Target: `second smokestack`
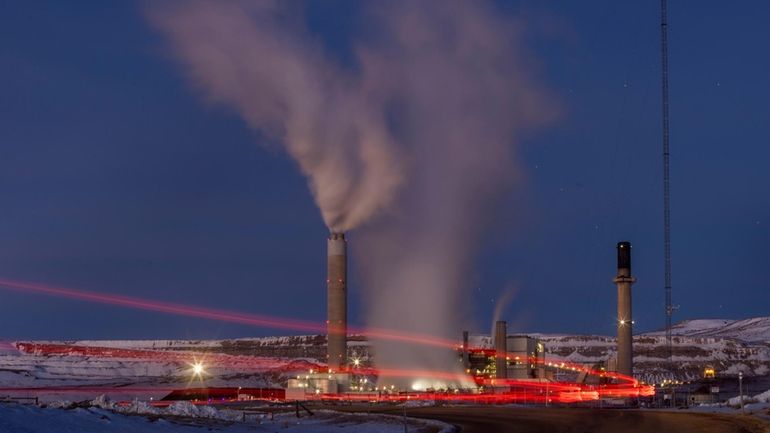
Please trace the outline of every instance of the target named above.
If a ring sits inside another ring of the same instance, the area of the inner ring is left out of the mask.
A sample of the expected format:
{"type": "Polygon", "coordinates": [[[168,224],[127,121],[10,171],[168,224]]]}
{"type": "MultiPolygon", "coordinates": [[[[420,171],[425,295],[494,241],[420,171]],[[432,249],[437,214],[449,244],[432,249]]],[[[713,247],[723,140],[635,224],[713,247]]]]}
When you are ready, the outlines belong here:
{"type": "Polygon", "coordinates": [[[328,239],[327,248],[327,362],[330,370],[338,371],[346,365],[347,355],[346,349],[347,315],[347,244],[344,233],[331,233],[328,239]]]}
{"type": "Polygon", "coordinates": [[[495,355],[496,377],[498,379],[507,379],[507,323],[504,321],[497,321],[495,327],[494,345],[495,349],[495,355]]]}
{"type": "Polygon", "coordinates": [[[617,286],[618,305],[617,330],[617,372],[624,375],[633,376],[633,350],[632,329],[633,325],[632,312],[632,298],[631,285],[637,281],[631,274],[631,243],[626,241],[617,243],[617,274],[613,281],[617,286]]]}

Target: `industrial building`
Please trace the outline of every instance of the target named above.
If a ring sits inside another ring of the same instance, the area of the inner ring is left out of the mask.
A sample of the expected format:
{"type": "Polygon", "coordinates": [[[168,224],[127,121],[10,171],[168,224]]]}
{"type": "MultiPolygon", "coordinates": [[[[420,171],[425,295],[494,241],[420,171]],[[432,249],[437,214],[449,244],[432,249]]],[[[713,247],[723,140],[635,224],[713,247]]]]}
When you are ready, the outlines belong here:
{"type": "MultiPolygon", "coordinates": [[[[301,400],[342,393],[372,391],[373,382],[367,383],[368,377],[353,373],[348,364],[347,341],[347,240],[344,233],[331,233],[327,240],[327,368],[323,371],[310,371],[288,381],[286,398],[301,400]]],[[[480,385],[492,384],[496,390],[500,385],[512,392],[510,380],[515,381],[549,382],[553,381],[559,368],[545,360],[545,348],[541,340],[527,335],[508,335],[506,321],[496,321],[493,335],[471,335],[465,330],[459,356],[464,369],[480,385]]],[[[618,302],[617,307],[617,357],[608,362],[608,371],[616,371],[627,376],[633,376],[632,317],[631,287],[636,280],[631,273],[631,244],[626,241],[617,243],[617,273],[613,281],[617,287],[618,302]]],[[[577,378],[576,383],[587,383],[588,371],[571,368],[577,378]]],[[[587,366],[593,368],[605,369],[600,366],[587,366]]]]}
{"type": "Polygon", "coordinates": [[[324,373],[311,371],[304,375],[299,375],[295,378],[289,379],[286,391],[286,399],[291,400],[304,400],[316,398],[332,394],[336,394],[351,388],[351,375],[343,373],[334,373],[328,372],[324,373]]]}
{"type": "Polygon", "coordinates": [[[545,365],[545,349],[543,344],[539,339],[525,335],[508,335],[506,331],[506,322],[499,320],[496,324],[496,335],[492,337],[485,335],[477,335],[469,336],[467,332],[463,332],[463,344],[461,348],[460,359],[463,363],[466,372],[476,378],[479,383],[486,379],[511,379],[520,380],[553,379],[553,372],[545,365]]]}

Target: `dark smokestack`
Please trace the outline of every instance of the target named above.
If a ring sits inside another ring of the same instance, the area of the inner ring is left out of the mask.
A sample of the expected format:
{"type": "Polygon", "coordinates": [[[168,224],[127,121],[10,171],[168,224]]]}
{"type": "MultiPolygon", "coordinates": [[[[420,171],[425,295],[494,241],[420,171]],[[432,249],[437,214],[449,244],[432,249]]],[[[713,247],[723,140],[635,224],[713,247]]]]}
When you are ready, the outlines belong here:
{"type": "Polygon", "coordinates": [[[507,379],[507,325],[505,321],[496,321],[494,341],[496,360],[496,378],[501,379],[507,379]]]}
{"type": "Polygon", "coordinates": [[[327,269],[327,358],[329,369],[338,371],[346,365],[347,356],[346,347],[347,317],[347,303],[346,299],[347,291],[347,256],[346,252],[347,244],[344,233],[333,233],[328,237],[327,269]]]}
{"type": "Polygon", "coordinates": [[[630,275],[631,265],[631,245],[629,241],[625,241],[617,243],[617,269],[627,269],[630,275]]]}
{"type": "Polygon", "coordinates": [[[632,312],[632,297],[631,286],[636,280],[631,274],[631,243],[625,241],[617,243],[617,251],[618,265],[617,274],[614,281],[617,286],[618,305],[617,328],[617,371],[622,374],[629,376],[633,376],[633,350],[632,329],[633,325],[632,312]]]}
{"type": "Polygon", "coordinates": [[[467,370],[470,368],[469,351],[469,331],[463,331],[462,336],[463,334],[462,347],[462,357],[463,369],[467,370]]]}

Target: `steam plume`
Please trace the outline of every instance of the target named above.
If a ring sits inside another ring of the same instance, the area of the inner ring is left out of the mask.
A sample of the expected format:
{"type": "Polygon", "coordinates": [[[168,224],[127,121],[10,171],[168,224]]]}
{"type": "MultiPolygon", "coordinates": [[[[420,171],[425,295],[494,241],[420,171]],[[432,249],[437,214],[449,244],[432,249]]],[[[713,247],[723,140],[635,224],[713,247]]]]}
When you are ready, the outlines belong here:
{"type": "MultiPolygon", "coordinates": [[[[491,322],[490,329],[490,336],[494,335],[495,327],[497,321],[501,320],[504,309],[509,305],[516,295],[517,291],[516,287],[512,285],[508,285],[501,294],[496,301],[491,322]]],[[[512,323],[508,323],[508,328],[510,332],[512,323]]]]}
{"type": "MultiPolygon", "coordinates": [[[[196,1],[151,6],[152,21],[168,36],[177,55],[186,65],[193,79],[211,99],[233,107],[251,126],[283,142],[306,175],[326,223],[334,232],[359,227],[354,249],[366,283],[370,325],[452,338],[461,330],[460,290],[468,284],[472,261],[488,216],[501,193],[511,186],[517,172],[512,152],[518,132],[551,120],[553,110],[547,94],[534,79],[514,21],[500,16],[487,3],[464,1],[411,1],[371,2],[364,19],[371,33],[356,45],[356,68],[345,69],[327,55],[284,2],[196,1]]],[[[387,341],[376,341],[376,362],[382,367],[458,369],[459,364],[451,354],[435,349],[399,346],[387,341]]],[[[428,380],[422,386],[439,385],[428,380]]]]}
{"type": "Polygon", "coordinates": [[[333,231],[347,231],[389,206],[402,179],[397,152],[386,126],[382,107],[366,103],[366,95],[361,86],[361,78],[342,69],[326,58],[321,46],[307,32],[302,21],[283,1],[189,1],[150,3],[150,17],[153,23],[167,34],[177,57],[185,64],[192,80],[210,99],[234,107],[250,126],[283,143],[309,180],[310,187],[327,225],[333,231]]]}

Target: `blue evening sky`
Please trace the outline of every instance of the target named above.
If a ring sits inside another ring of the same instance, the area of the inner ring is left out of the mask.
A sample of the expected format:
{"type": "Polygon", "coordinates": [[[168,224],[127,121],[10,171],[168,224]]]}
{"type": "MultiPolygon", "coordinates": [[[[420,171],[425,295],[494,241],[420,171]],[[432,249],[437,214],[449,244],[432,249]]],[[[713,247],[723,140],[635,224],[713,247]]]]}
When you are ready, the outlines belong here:
{"type": "MultiPolygon", "coordinates": [[[[139,3],[128,1],[10,1],[0,3],[0,277],[96,291],[324,322],[325,318],[325,238],[327,233],[302,175],[278,146],[263,146],[234,112],[204,103],[165,51],[159,34],[148,26],[139,3]]],[[[629,240],[634,244],[634,314],[640,332],[663,326],[663,277],[659,22],[658,1],[498,2],[499,13],[517,15],[526,25],[527,42],[544,81],[560,99],[564,115],[550,127],[525,137],[518,150],[525,172],[519,189],[511,192],[488,234],[466,293],[478,331],[487,331],[496,299],[510,286],[517,291],[504,313],[514,331],[614,334],[615,290],[612,282],[616,241],[629,240]]],[[[770,28],[770,2],[670,1],[670,57],[674,303],[681,305],[674,318],[742,318],[770,314],[770,28]]],[[[211,338],[291,333],[0,290],[0,338],[211,338]]],[[[307,6],[309,26],[339,58],[352,61],[351,47],[362,27],[360,1],[311,1],[307,6]]],[[[350,320],[363,325],[360,282],[353,263],[350,320]]]]}

